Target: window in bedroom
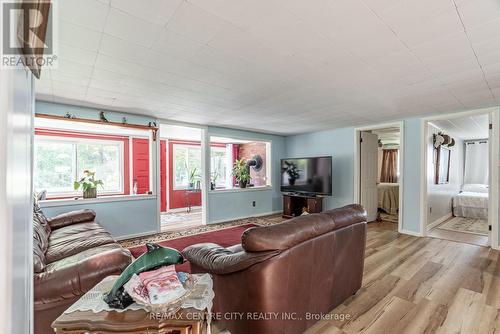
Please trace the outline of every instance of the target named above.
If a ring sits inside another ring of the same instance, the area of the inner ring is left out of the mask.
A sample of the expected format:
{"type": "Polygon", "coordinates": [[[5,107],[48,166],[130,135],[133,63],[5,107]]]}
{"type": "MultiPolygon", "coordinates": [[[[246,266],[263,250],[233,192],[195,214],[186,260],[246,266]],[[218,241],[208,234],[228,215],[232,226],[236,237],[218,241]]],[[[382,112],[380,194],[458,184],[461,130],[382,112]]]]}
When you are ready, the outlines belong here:
{"type": "Polygon", "coordinates": [[[270,165],[271,159],[271,143],[266,141],[246,140],[224,137],[211,136],[210,141],[211,150],[210,151],[210,173],[211,189],[215,190],[249,188],[259,188],[271,186],[271,169],[270,165]],[[240,171],[247,175],[246,182],[240,182],[233,170],[235,163],[240,163],[240,171]]]}
{"type": "Polygon", "coordinates": [[[81,178],[84,170],[90,170],[96,172],[96,178],[103,180],[103,188],[98,189],[98,192],[103,194],[120,193],[124,192],[123,171],[123,142],[80,138],[72,138],[41,136],[36,136],[34,144],[34,182],[35,190],[39,191],[46,190],[49,196],[63,196],[80,195],[82,191],[74,191],[73,182],[81,178]]]}

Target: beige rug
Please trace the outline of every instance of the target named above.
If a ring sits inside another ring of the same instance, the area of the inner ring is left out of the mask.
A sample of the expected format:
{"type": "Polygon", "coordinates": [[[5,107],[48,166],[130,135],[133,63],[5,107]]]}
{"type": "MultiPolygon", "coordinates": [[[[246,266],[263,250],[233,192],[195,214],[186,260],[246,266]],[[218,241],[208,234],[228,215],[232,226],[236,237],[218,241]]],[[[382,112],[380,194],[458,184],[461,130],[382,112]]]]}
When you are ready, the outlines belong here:
{"type": "Polygon", "coordinates": [[[455,217],[437,227],[439,229],[475,234],[484,235],[488,235],[488,221],[483,219],[479,219],[460,217],[455,217]]]}

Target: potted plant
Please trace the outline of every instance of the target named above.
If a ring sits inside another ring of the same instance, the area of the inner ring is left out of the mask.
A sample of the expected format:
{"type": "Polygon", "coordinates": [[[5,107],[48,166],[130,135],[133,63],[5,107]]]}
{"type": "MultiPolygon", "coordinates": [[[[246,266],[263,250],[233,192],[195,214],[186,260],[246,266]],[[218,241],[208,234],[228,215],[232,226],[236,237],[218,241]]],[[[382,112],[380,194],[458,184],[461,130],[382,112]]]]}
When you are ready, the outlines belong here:
{"type": "MultiPolygon", "coordinates": [[[[197,183],[197,181],[199,181],[200,176],[196,167],[190,170],[188,168],[188,175],[189,189],[195,189],[195,187],[197,183]]],[[[186,167],[187,169],[187,166],[186,167]]]]}
{"type": "Polygon", "coordinates": [[[296,164],[292,162],[285,161],[285,165],[286,165],[285,171],[288,175],[288,178],[289,184],[293,186],[295,183],[295,182],[299,177],[299,171],[296,164]]]}
{"type": "Polygon", "coordinates": [[[96,198],[97,196],[97,187],[99,184],[102,188],[103,186],[103,182],[104,181],[95,179],[95,172],[92,172],[88,170],[83,171],[84,176],[78,181],[74,181],[74,189],[77,190],[81,187],[83,190],[83,198],[96,198]]]}
{"type": "Polygon", "coordinates": [[[218,171],[214,171],[211,176],[211,190],[215,190],[216,188],[216,186],[219,175],[218,171]]]}
{"type": "Polygon", "coordinates": [[[250,170],[245,160],[243,159],[238,159],[234,161],[233,168],[232,173],[233,171],[233,176],[235,177],[239,184],[240,188],[246,188],[247,184],[250,182],[251,178],[250,174],[250,170]]]}

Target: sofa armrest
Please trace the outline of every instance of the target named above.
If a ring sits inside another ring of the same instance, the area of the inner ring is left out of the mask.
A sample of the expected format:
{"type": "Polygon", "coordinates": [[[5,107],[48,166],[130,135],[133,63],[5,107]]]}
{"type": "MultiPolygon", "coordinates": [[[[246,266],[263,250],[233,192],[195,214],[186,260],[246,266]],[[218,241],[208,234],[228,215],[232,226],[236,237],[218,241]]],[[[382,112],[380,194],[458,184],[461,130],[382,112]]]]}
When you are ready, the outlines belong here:
{"type": "Polygon", "coordinates": [[[72,211],[55,216],[48,219],[47,220],[52,230],[53,230],[74,224],[86,222],[90,222],[94,221],[96,215],[94,211],[89,209],[84,209],[82,210],[72,211]]]}
{"type": "Polygon", "coordinates": [[[130,252],[116,244],[109,244],[87,250],[83,252],[55,262],[48,264],[43,272],[34,274],[34,299],[35,309],[45,309],[74,298],[79,297],[91,289],[104,278],[110,275],[118,275],[133,261],[130,252]]]}
{"type": "Polygon", "coordinates": [[[243,270],[255,264],[259,263],[279,254],[279,251],[249,252],[244,251],[241,247],[233,247],[230,249],[211,243],[203,243],[190,246],[184,249],[182,253],[186,259],[190,261],[191,264],[205,272],[212,274],[227,274],[243,270]]]}

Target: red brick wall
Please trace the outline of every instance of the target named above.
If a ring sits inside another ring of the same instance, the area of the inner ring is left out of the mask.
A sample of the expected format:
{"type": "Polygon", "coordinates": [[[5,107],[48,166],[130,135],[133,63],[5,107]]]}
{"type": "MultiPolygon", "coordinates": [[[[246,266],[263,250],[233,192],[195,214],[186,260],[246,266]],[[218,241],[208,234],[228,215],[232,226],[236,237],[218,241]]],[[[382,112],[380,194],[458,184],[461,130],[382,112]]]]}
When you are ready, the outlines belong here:
{"type": "Polygon", "coordinates": [[[266,164],[265,166],[266,159],[266,144],[262,142],[249,142],[251,143],[240,144],[238,148],[238,158],[240,159],[242,158],[246,160],[252,159],[253,155],[260,155],[264,161],[262,169],[257,173],[251,166],[250,173],[252,178],[251,183],[255,186],[266,186],[266,164]]]}

